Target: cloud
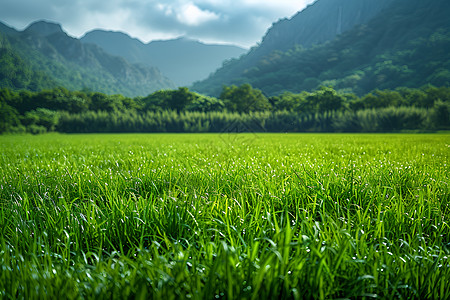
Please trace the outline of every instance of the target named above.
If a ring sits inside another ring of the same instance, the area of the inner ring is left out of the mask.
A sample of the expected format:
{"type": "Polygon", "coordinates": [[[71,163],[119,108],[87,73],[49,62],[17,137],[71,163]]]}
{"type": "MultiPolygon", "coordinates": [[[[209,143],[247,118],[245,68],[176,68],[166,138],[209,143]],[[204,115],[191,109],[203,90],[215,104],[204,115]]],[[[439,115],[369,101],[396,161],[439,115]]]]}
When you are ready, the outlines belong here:
{"type": "Polygon", "coordinates": [[[193,3],[186,3],[179,8],[177,12],[177,18],[180,22],[189,26],[198,26],[207,22],[219,19],[219,15],[213,12],[206,10],[202,10],[193,3]]]}
{"type": "Polygon", "coordinates": [[[33,21],[41,19],[46,19],[61,23],[66,31],[73,36],[81,36],[87,31],[94,29],[106,29],[126,32],[146,42],[156,39],[167,39],[182,36],[198,39],[209,42],[233,43],[249,47],[260,41],[271,24],[281,18],[289,17],[315,0],[165,0],[99,0],[95,1],[87,0],[42,0],[38,2],[34,0],[2,0],[2,8],[0,12],[0,20],[21,29],[33,21]]]}

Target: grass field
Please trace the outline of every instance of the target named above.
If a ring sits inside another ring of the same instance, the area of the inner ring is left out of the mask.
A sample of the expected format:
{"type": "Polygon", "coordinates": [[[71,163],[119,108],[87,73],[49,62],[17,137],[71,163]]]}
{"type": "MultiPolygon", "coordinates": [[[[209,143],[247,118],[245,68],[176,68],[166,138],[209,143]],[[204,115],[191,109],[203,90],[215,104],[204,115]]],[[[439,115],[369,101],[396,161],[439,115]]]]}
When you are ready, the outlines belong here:
{"type": "Polygon", "coordinates": [[[279,134],[197,134],[0,136],[0,298],[108,299],[115,298],[154,299],[324,299],[345,298],[360,299],[383,298],[450,299],[450,210],[449,175],[450,133],[413,135],[279,134]]]}

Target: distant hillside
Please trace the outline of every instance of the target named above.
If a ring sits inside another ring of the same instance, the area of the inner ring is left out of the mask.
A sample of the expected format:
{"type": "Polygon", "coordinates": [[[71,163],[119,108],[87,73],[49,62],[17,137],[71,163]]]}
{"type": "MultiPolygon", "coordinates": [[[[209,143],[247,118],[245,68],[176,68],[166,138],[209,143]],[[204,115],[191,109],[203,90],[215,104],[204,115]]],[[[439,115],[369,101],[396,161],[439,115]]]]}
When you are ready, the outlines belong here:
{"type": "Polygon", "coordinates": [[[245,53],[245,49],[236,46],[226,45],[210,45],[184,38],[164,41],[155,41],[145,44],[138,40],[132,38],[124,33],[99,30],[95,30],[88,33],[80,39],[84,43],[89,43],[98,45],[110,54],[121,56],[133,63],[140,63],[157,67],[178,86],[187,86],[196,81],[204,79],[221,66],[224,61],[232,58],[236,58],[245,53]]]}
{"type": "Polygon", "coordinates": [[[367,22],[393,2],[395,0],[379,0],[375,1],[371,0],[320,0],[312,4],[302,11],[298,13],[290,19],[284,19],[277,22],[268,30],[259,47],[255,48],[252,54],[254,56],[259,57],[269,54],[275,50],[282,51],[286,51],[296,45],[300,45],[306,48],[332,40],[337,36],[351,29],[356,25],[363,24],[367,22]]]}
{"type": "Polygon", "coordinates": [[[74,38],[68,36],[63,30],[60,25],[48,22],[41,21],[32,24],[22,32],[17,31],[3,24],[0,25],[0,36],[2,41],[0,45],[0,58],[3,62],[0,74],[0,87],[37,90],[57,86],[63,86],[72,90],[89,89],[110,94],[119,93],[129,96],[146,95],[160,89],[174,88],[175,86],[169,79],[165,78],[157,68],[128,63],[125,59],[108,54],[97,45],[87,45],[74,38]],[[3,64],[11,66],[16,65],[10,73],[3,70],[3,64]],[[41,77],[40,81],[36,82],[35,76],[41,77]],[[16,76],[22,72],[24,76],[16,76]]]}
{"type": "Polygon", "coordinates": [[[363,24],[369,21],[375,15],[395,0],[380,0],[376,1],[370,0],[321,0],[315,2],[289,19],[282,19],[275,23],[269,28],[260,45],[251,49],[237,64],[233,65],[233,70],[230,69],[231,65],[228,66],[227,71],[236,74],[254,66],[264,57],[275,51],[286,51],[296,46],[300,46],[304,48],[309,48],[314,45],[318,45],[333,39],[338,35],[343,33],[357,25],[363,24]]]}
{"type": "Polygon", "coordinates": [[[363,94],[375,89],[395,88],[399,86],[417,87],[429,83],[437,85],[445,85],[450,83],[450,20],[450,1],[442,0],[421,1],[417,0],[389,0],[383,1],[357,0],[320,0],[289,20],[284,20],[274,25],[263,40],[262,44],[240,59],[230,62],[206,80],[193,85],[194,90],[212,95],[219,95],[222,85],[249,83],[269,94],[276,94],[286,91],[297,92],[316,89],[319,85],[331,85],[338,89],[363,94]],[[335,38],[324,42],[327,38],[325,33],[333,30],[332,21],[326,30],[321,32],[317,27],[322,20],[325,27],[328,19],[336,20],[337,15],[339,20],[335,29],[335,38]],[[358,16],[366,21],[352,25],[346,18],[353,19],[358,16]],[[370,5],[375,5],[377,13],[370,15],[370,5]],[[345,15],[344,11],[353,11],[350,15],[345,15]],[[317,26],[306,26],[306,24],[316,24],[317,26]],[[286,50],[286,44],[291,47],[286,50]],[[299,24],[305,24],[302,28],[299,24]]]}
{"type": "Polygon", "coordinates": [[[44,73],[36,70],[31,65],[31,64],[21,58],[13,48],[6,37],[0,33],[0,88],[23,89],[32,90],[34,91],[42,89],[49,88],[56,86],[57,84],[51,77],[44,73]]]}

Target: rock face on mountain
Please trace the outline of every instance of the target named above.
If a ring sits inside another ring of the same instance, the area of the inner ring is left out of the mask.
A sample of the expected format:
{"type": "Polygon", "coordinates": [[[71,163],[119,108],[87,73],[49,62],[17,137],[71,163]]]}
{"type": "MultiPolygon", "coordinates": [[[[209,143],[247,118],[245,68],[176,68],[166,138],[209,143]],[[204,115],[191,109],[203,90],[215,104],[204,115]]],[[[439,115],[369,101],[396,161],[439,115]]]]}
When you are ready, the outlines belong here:
{"type": "MultiPolygon", "coordinates": [[[[8,51],[4,53],[3,60],[19,59],[25,64],[27,69],[44,74],[56,84],[72,89],[81,89],[86,88],[110,94],[119,93],[129,96],[144,96],[160,89],[175,88],[174,84],[161,73],[157,68],[153,67],[130,63],[123,58],[111,55],[96,45],[88,45],[75,38],[68,36],[58,24],[41,21],[32,24],[22,32],[16,31],[3,24],[0,28],[0,33],[8,46],[8,51]]],[[[7,78],[0,78],[0,82],[10,82],[8,87],[17,88],[24,88],[21,86],[15,86],[14,81],[7,78]]]]}
{"type": "Polygon", "coordinates": [[[247,68],[274,51],[286,51],[296,46],[307,48],[332,40],[337,36],[347,31],[355,26],[363,24],[370,20],[381,11],[390,5],[394,0],[320,0],[315,2],[296,14],[291,19],[282,19],[272,25],[269,29],[259,45],[253,48],[244,59],[240,61],[242,68],[247,68]]]}
{"type": "Polygon", "coordinates": [[[379,0],[375,1],[371,0],[320,0],[309,6],[290,19],[284,19],[277,22],[269,29],[258,50],[260,53],[267,54],[275,50],[285,51],[296,45],[300,45],[303,47],[309,47],[315,44],[320,44],[333,39],[338,35],[352,28],[356,25],[362,24],[367,22],[393,2],[393,0],[379,0]]]}
{"type": "Polygon", "coordinates": [[[55,23],[47,21],[38,21],[29,25],[23,32],[29,34],[33,35],[33,34],[41,36],[48,36],[57,33],[61,34],[65,34],[60,24],[55,23]]]}
{"type": "Polygon", "coordinates": [[[86,34],[81,40],[84,43],[96,44],[111,54],[121,56],[133,63],[139,63],[154,66],[158,68],[178,86],[186,86],[191,84],[195,81],[204,79],[222,65],[225,60],[236,58],[245,53],[245,49],[236,46],[228,45],[211,45],[184,38],[180,38],[172,40],[154,41],[146,44],[123,33],[99,30],[95,30],[86,34]]]}
{"type": "Polygon", "coordinates": [[[450,1],[440,0],[423,1],[419,0],[319,0],[288,20],[282,20],[271,27],[259,46],[254,48],[239,60],[231,61],[206,80],[193,85],[193,90],[212,95],[218,95],[223,85],[249,83],[269,94],[276,94],[285,91],[298,92],[315,89],[321,85],[330,85],[336,88],[361,94],[377,88],[395,88],[399,86],[418,87],[425,84],[445,85],[450,79],[448,70],[450,52],[441,49],[449,49],[450,31],[450,1]]]}

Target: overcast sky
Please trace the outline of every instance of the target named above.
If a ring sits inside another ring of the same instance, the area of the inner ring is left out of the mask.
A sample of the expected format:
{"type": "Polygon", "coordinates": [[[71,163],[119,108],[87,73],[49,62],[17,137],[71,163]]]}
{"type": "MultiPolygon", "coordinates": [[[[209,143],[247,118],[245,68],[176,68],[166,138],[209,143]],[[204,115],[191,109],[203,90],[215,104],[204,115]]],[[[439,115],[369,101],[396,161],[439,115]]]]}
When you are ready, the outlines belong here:
{"type": "Polygon", "coordinates": [[[44,19],[62,24],[65,31],[72,36],[80,37],[85,33],[94,29],[102,29],[126,32],[132,36],[146,42],[159,39],[169,39],[181,36],[197,39],[206,42],[231,43],[246,47],[250,47],[259,42],[271,24],[281,18],[290,17],[304,8],[315,0],[168,0],[164,1],[158,0],[0,0],[0,21],[17,29],[21,30],[33,21],[44,19]]]}

